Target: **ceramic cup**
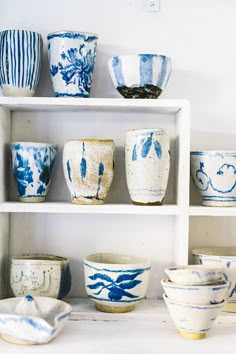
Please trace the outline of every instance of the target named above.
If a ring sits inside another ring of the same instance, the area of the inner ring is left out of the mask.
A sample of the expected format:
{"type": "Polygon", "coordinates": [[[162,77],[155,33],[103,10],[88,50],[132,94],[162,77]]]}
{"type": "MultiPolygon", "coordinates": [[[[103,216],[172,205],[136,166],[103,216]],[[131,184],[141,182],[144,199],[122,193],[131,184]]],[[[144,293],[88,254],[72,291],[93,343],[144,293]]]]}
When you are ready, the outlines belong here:
{"type": "Polygon", "coordinates": [[[151,99],[158,98],[165,88],[168,82],[172,70],[171,59],[163,55],[155,54],[147,54],[126,55],[113,57],[108,62],[109,71],[114,85],[119,93],[125,98],[149,98],[151,99]]]}
{"type": "Polygon", "coordinates": [[[57,145],[43,143],[27,142],[16,142],[11,144],[11,150],[13,171],[16,183],[19,199],[22,202],[42,202],[44,201],[48,191],[55,162],[57,151],[57,145]]]}
{"type": "Polygon", "coordinates": [[[72,140],[67,142],[64,147],[63,154],[63,163],[64,173],[67,185],[71,194],[72,203],[79,204],[103,204],[112,183],[114,172],[114,158],[115,148],[113,140],[82,139],[84,140],[72,140]]]}
{"type": "Polygon", "coordinates": [[[40,34],[36,32],[24,30],[5,30],[0,32],[0,83],[3,95],[6,96],[33,96],[37,87],[40,75],[42,50],[42,38],[40,34]]]}
{"type": "Polygon", "coordinates": [[[71,277],[69,261],[67,258],[52,255],[32,254],[17,256],[13,257],[11,261],[10,280],[11,288],[15,296],[24,296],[28,295],[37,296],[45,296],[60,299],[64,298],[69,293],[71,286],[71,277]]]}
{"type": "Polygon", "coordinates": [[[126,134],[125,155],[126,179],[130,197],[134,204],[149,205],[161,205],[165,195],[168,181],[170,165],[170,140],[166,132],[162,129],[140,129],[128,131],[126,134]]]}
{"type": "Polygon", "coordinates": [[[202,204],[206,206],[236,206],[236,182],[235,178],[236,170],[236,151],[191,151],[191,173],[193,181],[198,189],[202,199],[202,204]]]}
{"type": "Polygon", "coordinates": [[[96,34],[79,32],[64,31],[47,34],[48,43],[49,63],[54,92],[57,97],[64,97],[68,96],[73,97],[89,97],[92,81],[92,76],[95,64],[97,43],[98,37],[96,34]]]}
{"type": "Polygon", "coordinates": [[[91,254],[84,258],[84,271],[86,291],[88,295],[95,303],[97,309],[104,312],[112,312],[116,313],[127,312],[133,310],[134,306],[143,299],[146,293],[148,285],[150,270],[150,261],[142,258],[116,254],[106,253],[99,253],[95,254],[91,254]]]}

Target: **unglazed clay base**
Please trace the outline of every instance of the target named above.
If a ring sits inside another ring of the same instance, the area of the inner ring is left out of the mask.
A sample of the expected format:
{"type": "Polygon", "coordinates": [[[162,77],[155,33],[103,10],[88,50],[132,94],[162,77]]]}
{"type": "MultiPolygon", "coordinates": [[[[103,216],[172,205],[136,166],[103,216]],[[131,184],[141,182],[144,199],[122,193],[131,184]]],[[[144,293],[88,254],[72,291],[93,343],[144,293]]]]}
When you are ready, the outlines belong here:
{"type": "Polygon", "coordinates": [[[72,202],[73,204],[82,205],[99,205],[104,204],[104,200],[99,200],[94,198],[94,199],[78,198],[72,198],[72,202]]]}
{"type": "Polygon", "coordinates": [[[21,198],[20,196],[19,200],[20,202],[29,203],[40,203],[45,201],[45,197],[31,197],[21,198]]]}
{"type": "Polygon", "coordinates": [[[146,206],[160,206],[164,203],[160,202],[146,203],[137,202],[133,201],[134,206],[135,205],[146,206]]]}
{"type": "Polygon", "coordinates": [[[225,312],[227,312],[236,313],[236,303],[227,303],[227,301],[224,305],[223,310],[225,312]]]}
{"type": "Polygon", "coordinates": [[[195,340],[204,339],[206,337],[206,333],[192,332],[191,332],[180,330],[179,332],[182,337],[188,339],[195,340]]]}
{"type": "Polygon", "coordinates": [[[2,339],[6,341],[7,342],[14,344],[21,345],[25,345],[30,346],[28,345],[33,345],[34,343],[27,342],[13,337],[6,335],[1,335],[2,339]]]}
{"type": "Polygon", "coordinates": [[[134,309],[134,305],[121,307],[113,306],[108,306],[96,303],[95,305],[97,310],[104,312],[115,313],[123,313],[132,311],[134,309]]]}

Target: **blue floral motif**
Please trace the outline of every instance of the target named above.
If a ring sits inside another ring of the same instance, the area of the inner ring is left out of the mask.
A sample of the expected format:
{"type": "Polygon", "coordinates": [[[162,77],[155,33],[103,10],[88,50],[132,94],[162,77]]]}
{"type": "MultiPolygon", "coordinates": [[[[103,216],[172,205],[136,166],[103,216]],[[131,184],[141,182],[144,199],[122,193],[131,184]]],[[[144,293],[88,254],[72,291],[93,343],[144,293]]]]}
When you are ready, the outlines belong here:
{"type": "Polygon", "coordinates": [[[136,161],[138,158],[139,151],[142,158],[146,158],[150,151],[152,145],[154,146],[154,150],[159,160],[160,159],[162,158],[162,149],[161,144],[157,141],[155,140],[154,142],[153,137],[153,132],[150,134],[147,139],[141,139],[139,143],[134,145],[132,155],[132,161],[136,161]]]}
{"type": "Polygon", "coordinates": [[[95,295],[99,295],[106,288],[108,292],[108,298],[112,301],[117,301],[121,300],[123,296],[134,299],[139,297],[126,290],[132,289],[142,282],[140,280],[134,279],[144,272],[140,270],[134,273],[127,273],[119,274],[115,281],[109,276],[105,274],[100,273],[96,273],[88,278],[96,282],[95,283],[87,285],[88,288],[92,290],[99,290],[92,293],[95,295]]]}
{"type": "Polygon", "coordinates": [[[61,62],[58,63],[58,66],[54,65],[52,66],[51,71],[52,76],[55,76],[58,72],[61,74],[62,78],[65,82],[66,86],[71,84],[73,85],[77,85],[80,91],[80,93],[85,95],[89,94],[92,82],[92,74],[94,69],[95,59],[95,48],[93,52],[90,48],[85,54],[85,44],[81,44],[79,48],[71,48],[65,52],[61,52],[61,62]]]}

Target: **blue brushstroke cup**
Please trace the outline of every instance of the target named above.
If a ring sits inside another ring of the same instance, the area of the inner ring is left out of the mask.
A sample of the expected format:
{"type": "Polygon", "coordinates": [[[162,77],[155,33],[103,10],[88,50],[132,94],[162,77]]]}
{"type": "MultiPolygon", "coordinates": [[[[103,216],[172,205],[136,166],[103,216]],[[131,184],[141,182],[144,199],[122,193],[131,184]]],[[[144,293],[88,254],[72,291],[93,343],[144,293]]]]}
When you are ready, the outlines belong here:
{"type": "Polygon", "coordinates": [[[19,199],[22,202],[43,202],[48,192],[52,174],[54,167],[58,148],[57,145],[52,144],[29,142],[15,142],[11,144],[12,164],[13,172],[17,188],[19,199]]]}
{"type": "Polygon", "coordinates": [[[200,194],[202,201],[202,205],[207,206],[225,207],[236,206],[236,151],[219,151],[211,150],[209,151],[192,151],[190,156],[191,158],[191,176],[200,194]]]}
{"type": "Polygon", "coordinates": [[[115,146],[113,140],[85,139],[79,140],[72,140],[65,143],[63,153],[63,166],[65,179],[69,190],[70,191],[72,203],[79,204],[103,204],[106,198],[112,182],[114,174],[114,162],[115,146]]]}
{"type": "Polygon", "coordinates": [[[47,35],[48,43],[48,48],[50,71],[54,92],[56,97],[89,97],[92,83],[92,76],[94,69],[96,57],[96,52],[98,36],[96,34],[80,32],[64,31],[51,33],[47,35]]]}
{"type": "Polygon", "coordinates": [[[23,30],[5,30],[0,32],[0,85],[4,96],[34,96],[38,83],[40,75],[42,51],[43,43],[41,34],[33,31],[23,30]]]}
{"type": "Polygon", "coordinates": [[[108,60],[108,66],[110,75],[114,85],[119,93],[125,98],[158,98],[165,88],[169,80],[172,68],[172,63],[170,58],[166,56],[157,54],[138,54],[134,55],[130,55],[116,56],[108,60]]]}
{"type": "Polygon", "coordinates": [[[162,205],[166,192],[168,182],[170,167],[170,139],[166,131],[161,128],[156,128],[152,129],[137,129],[131,130],[126,133],[125,156],[126,178],[127,186],[132,202],[137,205],[162,205]]]}
{"type": "Polygon", "coordinates": [[[132,311],[136,304],[140,302],[145,296],[147,291],[151,266],[151,262],[149,260],[138,257],[108,253],[97,253],[86,256],[83,261],[84,267],[85,286],[88,297],[95,302],[97,310],[105,312],[119,313],[132,311]]]}

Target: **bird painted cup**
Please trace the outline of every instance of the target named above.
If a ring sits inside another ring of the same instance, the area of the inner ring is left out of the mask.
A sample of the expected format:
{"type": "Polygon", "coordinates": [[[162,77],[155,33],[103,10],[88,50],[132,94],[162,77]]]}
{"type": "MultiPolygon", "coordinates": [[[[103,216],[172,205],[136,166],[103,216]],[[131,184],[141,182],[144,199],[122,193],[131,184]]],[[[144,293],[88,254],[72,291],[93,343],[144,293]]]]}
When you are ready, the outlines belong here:
{"type": "Polygon", "coordinates": [[[114,141],[112,140],[83,139],[81,140],[73,140],[66,142],[63,152],[63,163],[64,173],[67,185],[71,194],[72,203],[79,204],[103,204],[106,198],[112,182],[114,173],[114,160],[115,148],[114,141]]]}
{"type": "Polygon", "coordinates": [[[0,32],[0,85],[4,96],[34,96],[38,83],[40,75],[42,51],[43,46],[41,35],[37,32],[25,30],[5,30],[0,32]]]}
{"type": "Polygon", "coordinates": [[[50,72],[54,91],[56,97],[89,97],[92,83],[92,77],[94,69],[96,57],[96,52],[98,36],[96,34],[81,32],[65,31],[49,33],[47,37],[48,41],[48,48],[50,72]]]}
{"type": "Polygon", "coordinates": [[[43,202],[45,199],[48,192],[55,163],[57,152],[57,145],[52,144],[29,142],[15,142],[11,144],[12,164],[13,172],[17,188],[18,195],[21,202],[43,202]]]}

